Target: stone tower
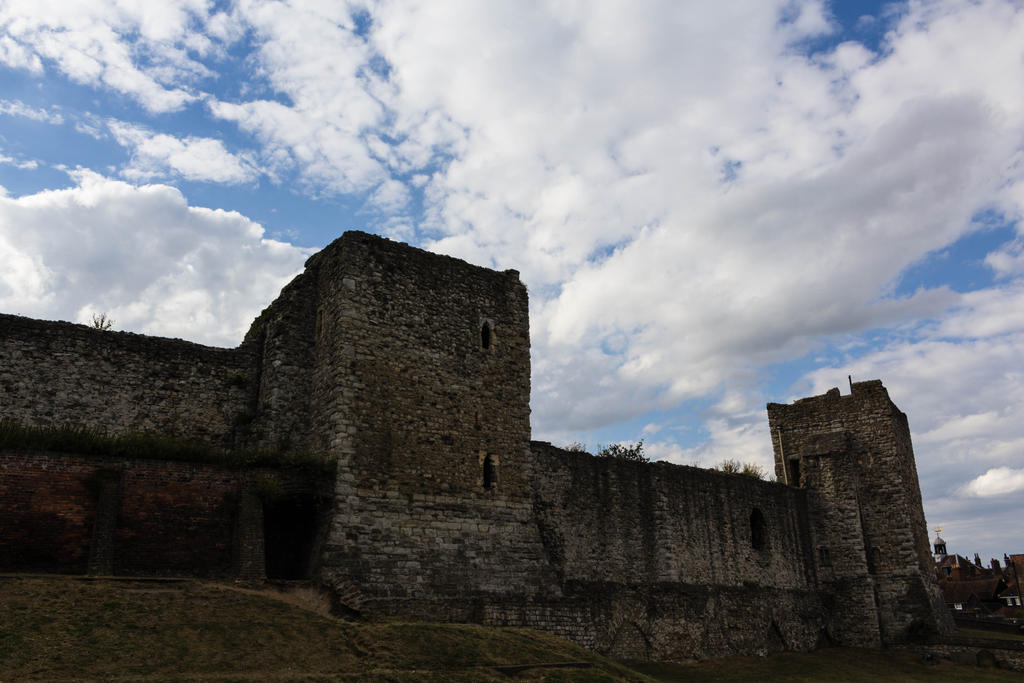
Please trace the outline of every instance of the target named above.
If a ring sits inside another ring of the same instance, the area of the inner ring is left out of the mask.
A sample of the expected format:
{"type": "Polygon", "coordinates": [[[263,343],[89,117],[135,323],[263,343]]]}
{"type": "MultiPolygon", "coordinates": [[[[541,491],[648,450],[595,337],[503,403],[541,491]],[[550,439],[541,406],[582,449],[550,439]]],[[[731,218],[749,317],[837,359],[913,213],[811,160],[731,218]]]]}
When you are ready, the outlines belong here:
{"type": "Polygon", "coordinates": [[[305,270],[259,318],[249,336],[261,336],[264,353],[255,428],[265,442],[292,444],[338,462],[334,504],[317,549],[320,578],[329,584],[360,587],[359,608],[385,613],[414,597],[425,615],[438,618],[475,595],[493,597],[554,585],[546,578],[540,537],[532,521],[529,444],[530,357],[527,292],[516,271],[496,272],[360,232],[348,232],[308,261],[305,270]]]}
{"type": "Polygon", "coordinates": [[[891,401],[880,380],[851,383],[851,395],[841,396],[838,389],[788,405],[767,404],[778,481],[807,490],[819,585],[838,597],[832,627],[839,640],[868,646],[899,642],[920,629],[949,633],[954,628],[936,585],[907,418],[891,401]]]}

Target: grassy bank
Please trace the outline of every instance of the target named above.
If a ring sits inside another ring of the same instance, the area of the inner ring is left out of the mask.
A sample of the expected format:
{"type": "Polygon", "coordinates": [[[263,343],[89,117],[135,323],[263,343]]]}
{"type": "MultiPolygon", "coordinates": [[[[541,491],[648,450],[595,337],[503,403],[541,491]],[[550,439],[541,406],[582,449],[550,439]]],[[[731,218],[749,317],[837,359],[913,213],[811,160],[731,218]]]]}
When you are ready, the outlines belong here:
{"type": "Polygon", "coordinates": [[[325,616],[323,602],[312,591],[285,594],[239,590],[230,586],[188,581],[107,581],[66,578],[0,577],[0,680],[88,680],[117,678],[131,680],[384,680],[505,681],[509,678],[499,667],[574,663],[573,667],[526,669],[516,674],[530,680],[644,680],[640,675],[561,639],[525,629],[489,629],[475,626],[400,622],[354,624],[325,616]]]}
{"type": "Polygon", "coordinates": [[[1020,674],[944,663],[924,666],[913,653],[833,649],[804,654],[786,653],[766,658],[740,657],[690,664],[617,663],[558,638],[526,629],[492,629],[475,626],[394,621],[355,624],[328,616],[326,599],[308,588],[288,591],[242,589],[233,585],[184,580],[95,580],[71,577],[0,576],[0,681],[27,680],[63,681],[78,680],[332,681],[337,680],[424,681],[497,681],[520,680],[571,681],[781,681],[1000,681],[1020,680],[1020,674]]]}
{"type": "Polygon", "coordinates": [[[631,663],[633,669],[660,681],[742,682],[759,683],[765,681],[870,683],[878,681],[923,682],[957,682],[1022,681],[1021,672],[979,668],[958,664],[944,660],[934,664],[924,664],[917,653],[897,650],[874,650],[851,648],[830,648],[808,653],[780,653],[766,658],[752,657],[737,657],[691,664],[631,663]]]}
{"type": "Polygon", "coordinates": [[[977,628],[961,628],[959,630],[959,634],[964,637],[975,638],[999,640],[1008,640],[1020,642],[1024,642],[1024,633],[1020,634],[1010,633],[977,628]]]}

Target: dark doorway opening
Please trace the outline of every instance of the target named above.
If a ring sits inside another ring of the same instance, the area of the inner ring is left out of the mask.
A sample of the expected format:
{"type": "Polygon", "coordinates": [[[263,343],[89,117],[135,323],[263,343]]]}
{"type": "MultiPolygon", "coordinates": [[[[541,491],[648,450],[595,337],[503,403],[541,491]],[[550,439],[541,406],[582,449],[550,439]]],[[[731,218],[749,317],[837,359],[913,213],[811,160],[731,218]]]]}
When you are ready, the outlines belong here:
{"type": "Polygon", "coordinates": [[[308,579],[310,575],[314,543],[316,539],[318,523],[317,506],[311,496],[297,496],[285,496],[264,502],[264,528],[266,569],[267,579],[292,580],[308,579]]]}
{"type": "Polygon", "coordinates": [[[789,461],[789,486],[800,487],[800,461],[797,459],[793,459],[789,461]]]}

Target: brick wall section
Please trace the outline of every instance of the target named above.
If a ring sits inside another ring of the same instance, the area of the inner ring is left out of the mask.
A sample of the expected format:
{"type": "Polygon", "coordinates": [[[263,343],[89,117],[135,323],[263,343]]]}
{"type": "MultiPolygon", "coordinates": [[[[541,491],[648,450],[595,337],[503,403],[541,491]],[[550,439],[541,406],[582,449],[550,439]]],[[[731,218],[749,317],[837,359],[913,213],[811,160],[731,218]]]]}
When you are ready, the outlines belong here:
{"type": "Polygon", "coordinates": [[[43,453],[14,453],[0,452],[0,571],[47,571],[65,573],[86,573],[90,538],[96,510],[96,497],[91,489],[90,480],[100,468],[100,464],[90,460],[58,457],[43,453]]]}
{"type": "Polygon", "coordinates": [[[243,482],[238,493],[239,499],[234,527],[233,575],[249,581],[260,581],[266,579],[266,564],[263,507],[250,477],[247,481],[243,482]]]}
{"type": "Polygon", "coordinates": [[[244,413],[249,399],[248,378],[255,373],[254,357],[249,347],[231,350],[207,347],[179,340],[100,330],[64,322],[39,321],[0,313],[0,418],[10,418],[27,425],[49,426],[84,425],[114,432],[152,432],[200,439],[230,445],[239,414],[244,413]]]}
{"type": "Polygon", "coordinates": [[[832,571],[820,572],[848,607],[842,629],[869,644],[900,642],[911,623],[919,619],[948,634],[953,627],[935,582],[907,418],[896,408],[879,380],[851,384],[851,394],[843,397],[836,388],[823,395],[800,400],[791,405],[768,404],[768,412],[779,479],[809,489],[812,534],[817,546],[830,549],[832,571]]]}
{"type": "MultiPolygon", "coordinates": [[[[115,528],[103,532],[113,537],[108,557],[96,570],[128,575],[232,576],[237,570],[236,538],[261,545],[258,528],[236,528],[240,492],[246,483],[264,476],[287,481],[303,479],[299,474],[266,469],[243,472],[205,464],[144,460],[127,460],[33,452],[0,451],[0,571],[54,571],[64,573],[86,573],[97,520],[97,506],[111,473],[119,473],[115,528]]],[[[250,510],[250,526],[261,523],[261,516],[250,510]]],[[[259,574],[260,567],[247,566],[248,576],[259,574]]]]}
{"type": "Polygon", "coordinates": [[[116,535],[121,499],[121,471],[107,469],[102,469],[95,472],[89,477],[88,486],[95,500],[95,515],[93,519],[89,548],[88,573],[94,575],[113,575],[116,558],[116,535]]]}
{"type": "Polygon", "coordinates": [[[212,575],[230,575],[232,569],[234,524],[241,478],[238,472],[189,463],[163,463],[123,462],[121,503],[118,528],[115,537],[118,559],[115,565],[118,573],[133,575],[165,574],[212,575]]]}

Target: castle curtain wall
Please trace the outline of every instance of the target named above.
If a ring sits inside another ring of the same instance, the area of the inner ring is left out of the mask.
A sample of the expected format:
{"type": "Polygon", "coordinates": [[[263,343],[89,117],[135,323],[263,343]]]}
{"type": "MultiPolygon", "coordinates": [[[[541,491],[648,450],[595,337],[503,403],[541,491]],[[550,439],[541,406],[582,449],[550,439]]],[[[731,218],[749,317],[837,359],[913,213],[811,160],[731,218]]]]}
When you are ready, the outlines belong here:
{"type": "Polygon", "coordinates": [[[34,320],[0,313],[0,418],[12,419],[26,425],[50,426],[81,425],[112,433],[147,432],[198,439],[229,446],[247,411],[256,363],[250,348],[218,349],[182,341],[121,332],[108,332],[70,323],[34,320]]]}
{"type": "Polygon", "coordinates": [[[851,398],[832,393],[768,409],[780,484],[661,463],[643,464],[570,453],[530,439],[530,351],[527,292],[515,271],[496,272],[363,233],[349,232],[317,254],[254,323],[241,347],[231,350],[0,314],[0,417],[42,426],[81,424],[114,433],[153,432],[225,445],[299,450],[336,464],[329,494],[302,484],[287,496],[258,501],[253,489],[258,471],[223,471],[212,466],[35,453],[0,452],[0,569],[260,576],[266,567],[286,579],[311,575],[334,589],[337,604],[350,612],[540,628],[618,656],[672,660],[813,647],[818,644],[871,645],[900,641],[916,621],[947,628],[931,568],[908,425],[879,382],[854,384],[851,398]]]}
{"type": "Polygon", "coordinates": [[[568,598],[579,598],[589,607],[583,613],[591,621],[590,645],[623,656],[652,656],[669,659],[739,652],[765,652],[775,649],[810,649],[825,637],[827,616],[819,595],[813,567],[804,491],[746,477],[663,463],[645,464],[564,451],[542,442],[533,442],[535,513],[544,541],[546,558],[556,570],[568,598]]]}
{"type": "Polygon", "coordinates": [[[568,581],[636,583],[680,582],[707,585],[753,585],[803,590],[816,588],[807,521],[805,492],[748,477],[665,463],[639,463],[568,452],[537,441],[532,445],[539,475],[535,484],[537,513],[559,573],[568,581]]]}

